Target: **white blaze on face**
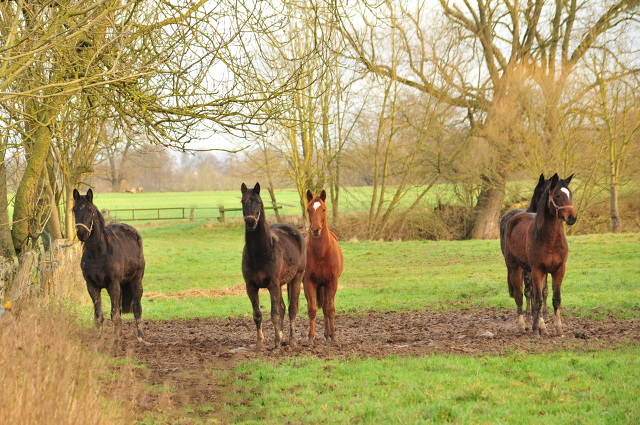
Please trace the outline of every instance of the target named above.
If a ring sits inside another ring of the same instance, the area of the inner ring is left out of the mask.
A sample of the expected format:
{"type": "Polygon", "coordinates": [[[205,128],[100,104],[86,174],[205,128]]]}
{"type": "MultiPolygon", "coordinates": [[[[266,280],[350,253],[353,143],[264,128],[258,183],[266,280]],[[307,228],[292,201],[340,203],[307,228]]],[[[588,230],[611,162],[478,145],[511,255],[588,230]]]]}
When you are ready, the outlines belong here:
{"type": "Polygon", "coordinates": [[[560,190],[566,194],[569,200],[571,199],[571,195],[569,190],[566,188],[561,188],[560,190]]]}
{"type": "Polygon", "coordinates": [[[317,201],[313,204],[313,207],[316,212],[317,210],[321,205],[321,203],[317,201]]]}

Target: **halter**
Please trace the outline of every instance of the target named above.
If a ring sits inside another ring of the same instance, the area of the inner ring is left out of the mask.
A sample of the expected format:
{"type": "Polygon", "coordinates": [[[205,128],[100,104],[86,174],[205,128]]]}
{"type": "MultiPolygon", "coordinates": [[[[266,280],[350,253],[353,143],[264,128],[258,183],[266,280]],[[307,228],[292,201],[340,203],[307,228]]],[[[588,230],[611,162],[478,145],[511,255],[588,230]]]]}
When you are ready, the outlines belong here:
{"type": "Polygon", "coordinates": [[[78,227],[78,226],[83,227],[90,232],[88,233],[91,234],[93,228],[94,220],[94,214],[92,209],[91,211],[91,223],[90,227],[89,227],[82,223],[76,223],[75,226],[78,227]]]}
{"type": "Polygon", "coordinates": [[[549,205],[553,204],[554,208],[555,206],[556,211],[555,215],[557,219],[559,219],[558,214],[559,211],[563,209],[567,209],[571,207],[571,205],[567,205],[559,206],[554,202],[553,198],[550,193],[549,196],[549,205]]]}

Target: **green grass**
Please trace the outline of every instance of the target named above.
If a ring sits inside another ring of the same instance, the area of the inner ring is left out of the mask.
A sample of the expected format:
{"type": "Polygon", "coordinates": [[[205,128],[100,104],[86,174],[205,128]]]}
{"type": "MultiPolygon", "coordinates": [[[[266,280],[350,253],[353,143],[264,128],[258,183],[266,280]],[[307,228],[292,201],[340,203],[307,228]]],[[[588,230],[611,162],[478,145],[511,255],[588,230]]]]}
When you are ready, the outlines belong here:
{"type": "MultiPolygon", "coordinates": [[[[424,308],[434,310],[462,307],[490,307],[515,308],[513,300],[507,295],[506,270],[497,240],[481,241],[340,242],[345,258],[345,267],[336,301],[338,311],[356,312],[372,309],[390,311],[424,308]]],[[[146,292],[172,293],[192,289],[225,289],[244,284],[241,272],[241,255],[244,243],[243,229],[238,225],[223,226],[213,223],[196,222],[162,227],[141,227],[147,263],[144,284],[146,292]]],[[[562,294],[563,307],[581,316],[603,318],[610,314],[620,318],[639,318],[640,312],[640,234],[601,234],[568,237],[570,252],[562,294]]],[[[143,300],[144,316],[153,319],[241,316],[252,311],[246,296],[228,296],[220,298],[203,298],[143,300]]],[[[306,301],[301,296],[301,311],[306,311],[306,301]]],[[[270,302],[263,294],[263,302],[270,302]]]]}
{"type": "Polygon", "coordinates": [[[230,423],[309,423],[419,424],[423,423],[614,424],[640,423],[640,409],[636,398],[640,388],[640,347],[629,347],[620,350],[576,353],[564,352],[540,355],[526,355],[515,352],[507,356],[489,356],[480,358],[436,355],[419,358],[392,357],[381,359],[368,358],[345,361],[325,361],[314,358],[294,358],[277,365],[266,361],[255,361],[237,366],[230,377],[235,391],[226,391],[225,408],[230,423]]]}

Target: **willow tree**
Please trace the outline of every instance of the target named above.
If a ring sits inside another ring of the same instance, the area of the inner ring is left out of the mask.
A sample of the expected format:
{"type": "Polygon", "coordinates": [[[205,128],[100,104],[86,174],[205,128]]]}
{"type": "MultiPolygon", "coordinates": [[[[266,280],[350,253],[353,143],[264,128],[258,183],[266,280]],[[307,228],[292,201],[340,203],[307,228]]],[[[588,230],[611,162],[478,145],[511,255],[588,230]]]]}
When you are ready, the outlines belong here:
{"type": "Polygon", "coordinates": [[[486,139],[489,147],[497,156],[482,168],[482,184],[476,207],[477,213],[471,238],[493,238],[497,236],[498,218],[504,196],[506,180],[510,173],[519,166],[518,158],[524,154],[519,130],[510,130],[511,124],[519,125],[520,98],[519,86],[541,93],[543,114],[540,123],[532,123],[531,127],[542,128],[541,154],[547,167],[563,172],[560,162],[554,156],[556,138],[566,96],[564,89],[587,52],[597,46],[603,34],[624,31],[636,18],[638,0],[630,0],[595,2],[529,0],[525,2],[514,0],[439,1],[439,11],[433,11],[433,2],[424,0],[417,3],[392,0],[379,7],[367,5],[354,9],[341,2],[336,8],[336,16],[340,19],[342,32],[349,43],[353,56],[371,72],[398,82],[437,98],[468,113],[469,124],[477,135],[486,139]],[[379,43],[380,36],[391,31],[399,32],[403,42],[396,52],[404,66],[391,67],[388,45],[379,43]],[[451,31],[434,49],[428,42],[430,28],[435,25],[444,26],[451,31]]]}

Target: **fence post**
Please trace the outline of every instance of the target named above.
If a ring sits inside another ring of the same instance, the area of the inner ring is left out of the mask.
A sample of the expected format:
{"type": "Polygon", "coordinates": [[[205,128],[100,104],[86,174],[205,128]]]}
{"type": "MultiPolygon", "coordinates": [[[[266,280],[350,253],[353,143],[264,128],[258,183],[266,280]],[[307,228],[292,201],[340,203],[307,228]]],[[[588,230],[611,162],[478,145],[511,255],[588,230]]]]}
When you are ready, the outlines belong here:
{"type": "Polygon", "coordinates": [[[221,206],[219,207],[220,215],[220,222],[223,223],[225,222],[224,207],[225,206],[221,206]]]}
{"type": "Polygon", "coordinates": [[[195,209],[196,208],[191,208],[190,215],[190,221],[194,221],[195,209]]]}

